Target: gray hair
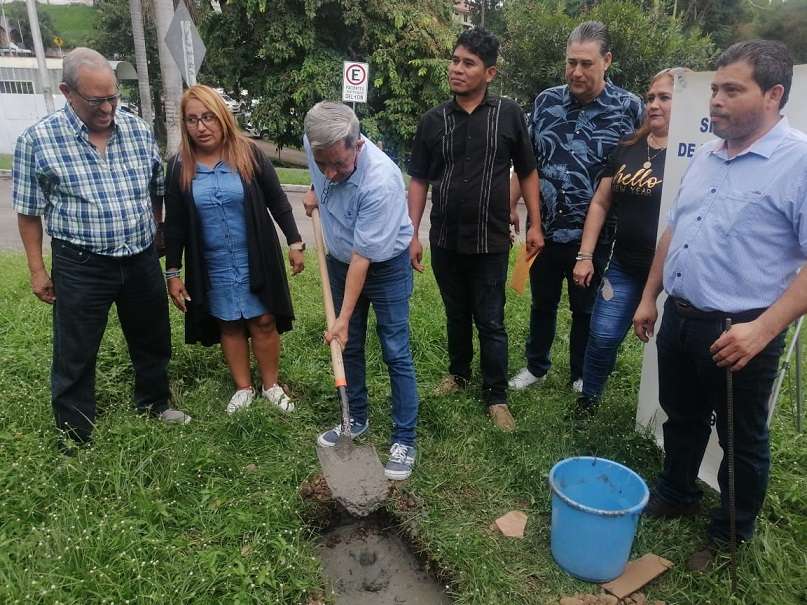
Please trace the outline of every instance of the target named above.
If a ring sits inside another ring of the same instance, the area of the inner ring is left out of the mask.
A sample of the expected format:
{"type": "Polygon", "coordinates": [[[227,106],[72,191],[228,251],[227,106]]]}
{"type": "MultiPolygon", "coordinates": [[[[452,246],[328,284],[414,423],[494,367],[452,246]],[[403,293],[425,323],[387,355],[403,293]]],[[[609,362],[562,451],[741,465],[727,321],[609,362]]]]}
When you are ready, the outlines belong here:
{"type": "Polygon", "coordinates": [[[610,37],[608,29],[604,23],[597,21],[585,21],[577,26],[570,34],[567,41],[567,48],[574,43],[580,43],[595,42],[599,44],[601,56],[605,56],[610,50],[610,37]]]}
{"type": "Polygon", "coordinates": [[[78,87],[79,73],[81,68],[86,68],[94,70],[106,69],[110,71],[114,74],[114,71],[106,58],[95,50],[84,47],[78,47],[66,54],[63,60],[63,71],[62,80],[70,87],[74,89],[78,87]]]}
{"type": "Polygon", "coordinates": [[[360,136],[360,127],[358,118],[348,106],[342,103],[322,101],[313,106],[307,113],[304,120],[304,131],[312,150],[319,150],[327,148],[343,140],[346,148],[352,148],[360,136]]]}

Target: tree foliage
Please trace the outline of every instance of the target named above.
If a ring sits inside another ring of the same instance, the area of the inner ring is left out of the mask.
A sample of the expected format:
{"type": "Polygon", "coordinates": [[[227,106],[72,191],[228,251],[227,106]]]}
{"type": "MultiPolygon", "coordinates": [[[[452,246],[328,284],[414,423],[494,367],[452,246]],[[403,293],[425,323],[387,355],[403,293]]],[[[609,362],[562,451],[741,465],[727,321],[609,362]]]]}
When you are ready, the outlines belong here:
{"type": "MultiPolygon", "coordinates": [[[[96,0],[96,8],[94,33],[88,44],[109,59],[124,60],[136,65],[130,10],[128,0],[96,0]]],[[[164,140],[165,135],[164,114],[160,94],[162,83],[157,46],[157,35],[152,13],[150,0],[144,0],[142,4],[144,15],[144,28],[153,106],[155,114],[154,130],[160,140],[164,140]]],[[[136,98],[139,94],[136,82],[122,82],[121,85],[125,98],[136,98]]]]}
{"type": "MultiPolygon", "coordinates": [[[[10,40],[22,48],[33,50],[33,41],[30,30],[27,8],[24,2],[20,1],[3,4],[3,10],[9,25],[10,40]]],[[[54,26],[50,15],[45,12],[40,10],[38,14],[41,35],[43,44],[46,48],[54,45],[53,40],[58,34],[54,26]]]]}
{"type": "Polygon", "coordinates": [[[231,90],[246,89],[261,100],[253,116],[279,145],[300,145],[305,111],[319,100],[341,98],[342,60],[355,60],[370,63],[370,85],[367,104],[358,104],[357,111],[362,120],[362,128],[372,138],[382,138],[386,146],[405,146],[413,136],[419,115],[447,97],[446,66],[455,34],[450,21],[450,4],[441,0],[245,0],[224,4],[222,13],[206,12],[199,25],[209,51],[201,77],[231,90]]]}
{"type": "Polygon", "coordinates": [[[482,15],[484,11],[484,27],[501,38],[506,34],[506,26],[504,18],[504,8],[505,2],[502,0],[465,0],[466,4],[471,9],[471,20],[474,25],[478,25],[482,24],[482,15]]]}
{"type": "Polygon", "coordinates": [[[501,71],[504,91],[526,107],[538,92],[546,88],[564,83],[564,62],[567,37],[576,24],[586,19],[603,21],[609,28],[614,59],[608,75],[615,83],[639,94],[644,92],[651,77],[664,67],[684,66],[694,69],[705,69],[717,50],[710,38],[703,35],[695,28],[685,31],[680,20],[675,19],[661,11],[655,12],[628,0],[605,0],[593,6],[579,9],[575,18],[567,12],[565,2],[551,3],[544,0],[511,0],[505,4],[505,18],[507,30],[503,51],[504,59],[501,71]]]}
{"type": "Polygon", "coordinates": [[[767,5],[763,5],[755,9],[754,20],[740,27],[739,34],[741,38],[762,38],[780,40],[786,44],[793,56],[795,63],[807,63],[807,4],[807,0],[789,0],[785,3],[778,3],[767,5]]]}

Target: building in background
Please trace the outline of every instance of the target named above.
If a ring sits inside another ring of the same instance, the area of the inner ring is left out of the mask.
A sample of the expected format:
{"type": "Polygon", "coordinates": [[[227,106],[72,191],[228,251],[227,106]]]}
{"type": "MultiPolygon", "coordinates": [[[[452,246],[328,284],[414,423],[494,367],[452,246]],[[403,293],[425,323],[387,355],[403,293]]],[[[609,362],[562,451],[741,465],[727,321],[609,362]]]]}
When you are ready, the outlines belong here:
{"type": "MultiPolygon", "coordinates": [[[[0,56],[0,154],[9,154],[13,152],[17,137],[27,128],[47,115],[36,59],[32,56],[0,56]]],[[[45,60],[56,109],[63,107],[66,100],[59,91],[58,86],[62,79],[62,59],[49,57],[45,60]]],[[[137,74],[132,64],[124,61],[110,61],[119,81],[136,80],[137,74]]]]}
{"type": "Polygon", "coordinates": [[[465,0],[453,0],[453,7],[452,18],[454,23],[464,29],[469,29],[473,26],[471,16],[471,9],[465,0]]]}

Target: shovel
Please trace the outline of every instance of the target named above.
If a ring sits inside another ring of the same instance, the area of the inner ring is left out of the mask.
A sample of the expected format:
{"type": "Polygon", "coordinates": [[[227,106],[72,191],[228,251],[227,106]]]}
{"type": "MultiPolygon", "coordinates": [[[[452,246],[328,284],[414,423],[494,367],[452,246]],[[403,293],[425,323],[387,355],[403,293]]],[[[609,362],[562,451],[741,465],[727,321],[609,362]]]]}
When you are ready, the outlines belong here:
{"type": "MultiPolygon", "coordinates": [[[[346,383],[341,346],[335,338],[330,341],[331,358],[335,382],[341,405],[341,430],[335,446],[328,448],[317,446],[317,453],[324,476],[335,500],[341,504],[350,514],[360,517],[367,516],[384,503],[388,492],[388,484],[378,455],[374,448],[369,446],[356,447],[351,439],[349,404],[346,389],[346,383]]],[[[319,264],[326,318],[329,329],[335,322],[335,313],[324,249],[318,208],[312,211],[313,228],[319,264]]]]}

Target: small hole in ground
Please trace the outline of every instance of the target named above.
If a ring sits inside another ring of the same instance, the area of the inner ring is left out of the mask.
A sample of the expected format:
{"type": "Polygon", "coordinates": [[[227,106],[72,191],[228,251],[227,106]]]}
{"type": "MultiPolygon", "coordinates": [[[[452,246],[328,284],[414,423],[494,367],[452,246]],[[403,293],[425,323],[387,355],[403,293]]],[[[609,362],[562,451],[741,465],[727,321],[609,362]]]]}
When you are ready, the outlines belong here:
{"type": "Polygon", "coordinates": [[[332,593],[337,605],[448,605],[452,602],[439,582],[429,575],[405,539],[400,536],[393,520],[388,513],[380,512],[363,519],[342,515],[322,534],[318,552],[323,569],[328,581],[328,590],[332,593]]]}
{"type": "MultiPolygon", "coordinates": [[[[444,570],[434,571],[435,567],[420,551],[412,537],[404,532],[394,513],[383,509],[363,518],[353,517],[332,500],[328,486],[321,475],[315,475],[301,485],[300,495],[309,506],[307,517],[318,538],[317,550],[326,579],[326,588],[337,605],[449,605],[454,601],[444,592],[450,580],[444,570]]],[[[418,507],[416,496],[393,490],[391,497],[402,510],[410,511],[418,507]]]]}

